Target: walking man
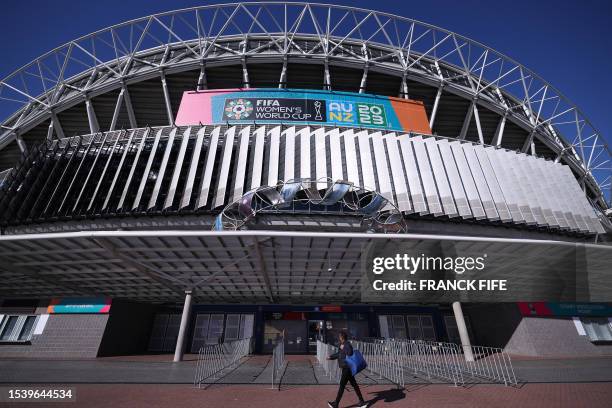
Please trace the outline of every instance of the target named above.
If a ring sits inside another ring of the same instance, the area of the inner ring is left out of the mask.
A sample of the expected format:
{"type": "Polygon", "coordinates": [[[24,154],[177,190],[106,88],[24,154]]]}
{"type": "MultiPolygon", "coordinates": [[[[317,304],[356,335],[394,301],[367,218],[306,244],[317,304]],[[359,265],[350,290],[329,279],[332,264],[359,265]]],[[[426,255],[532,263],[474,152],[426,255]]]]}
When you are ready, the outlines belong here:
{"type": "Polygon", "coordinates": [[[353,349],[350,343],[347,339],[347,333],[343,331],[339,333],[339,351],[336,353],[328,357],[329,360],[338,360],[338,364],[342,371],[338,392],[335,401],[328,402],[329,408],[337,408],[344,392],[344,391],[348,381],[354,389],[359,399],[359,403],[358,408],[368,408],[368,403],[363,398],[362,394],[359,387],[346,362],[346,357],[353,355],[353,349]]]}

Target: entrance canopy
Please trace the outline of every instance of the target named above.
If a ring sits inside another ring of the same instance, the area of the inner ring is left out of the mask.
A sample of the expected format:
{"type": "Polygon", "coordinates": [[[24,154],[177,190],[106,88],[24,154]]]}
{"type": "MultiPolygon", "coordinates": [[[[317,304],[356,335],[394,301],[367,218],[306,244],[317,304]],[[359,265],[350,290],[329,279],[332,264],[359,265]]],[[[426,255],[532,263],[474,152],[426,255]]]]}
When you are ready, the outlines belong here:
{"type": "Polygon", "coordinates": [[[599,244],[581,244],[555,241],[413,234],[334,233],[263,231],[99,231],[83,232],[0,236],[0,298],[36,298],[94,296],[105,296],[152,302],[182,302],[185,290],[194,289],[195,301],[206,303],[361,303],[362,256],[367,246],[375,242],[402,243],[402,247],[417,255],[431,248],[432,244],[449,243],[460,245],[471,252],[499,255],[504,262],[495,271],[510,276],[519,271],[525,275],[548,268],[570,249],[589,254],[588,260],[591,288],[591,294],[598,293],[603,297],[612,289],[591,279],[609,275],[605,271],[611,263],[612,247],[599,244]]]}

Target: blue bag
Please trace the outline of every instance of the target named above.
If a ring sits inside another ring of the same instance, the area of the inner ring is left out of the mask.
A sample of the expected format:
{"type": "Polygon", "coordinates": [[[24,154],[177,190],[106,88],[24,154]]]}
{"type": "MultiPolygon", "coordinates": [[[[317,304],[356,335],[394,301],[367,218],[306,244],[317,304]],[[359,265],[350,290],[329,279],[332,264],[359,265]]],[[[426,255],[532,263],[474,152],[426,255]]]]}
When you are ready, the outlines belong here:
{"type": "Polygon", "coordinates": [[[367,367],[367,364],[360,351],[354,349],[352,355],[346,356],[345,360],[347,364],[350,369],[353,376],[354,376],[361,371],[367,367]]]}

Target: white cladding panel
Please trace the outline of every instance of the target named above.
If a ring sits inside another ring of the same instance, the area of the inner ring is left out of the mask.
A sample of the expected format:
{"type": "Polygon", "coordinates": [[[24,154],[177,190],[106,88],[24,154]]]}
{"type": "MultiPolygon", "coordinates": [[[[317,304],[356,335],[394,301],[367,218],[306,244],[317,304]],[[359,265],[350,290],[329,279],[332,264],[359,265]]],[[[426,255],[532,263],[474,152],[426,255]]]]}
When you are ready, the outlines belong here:
{"type": "Polygon", "coordinates": [[[414,149],[415,156],[417,161],[419,174],[424,188],[427,204],[429,208],[429,212],[435,215],[442,215],[443,211],[431,168],[430,160],[429,160],[423,139],[419,135],[410,139],[411,144],[414,149]]]}
{"type": "Polygon", "coordinates": [[[469,167],[465,153],[462,147],[462,143],[458,141],[454,141],[449,143],[461,178],[472,213],[476,219],[483,219],[487,217],[473,177],[469,167]]]}
{"type": "Polygon", "coordinates": [[[383,136],[389,156],[389,160],[392,176],[396,202],[398,209],[403,212],[411,212],[412,209],[410,201],[408,187],[405,174],[405,167],[402,161],[399,146],[399,141],[395,134],[392,134],[383,136]]]}
{"type": "Polygon", "coordinates": [[[399,138],[401,149],[410,192],[415,212],[422,214],[428,214],[429,212],[425,201],[425,197],[422,186],[417,164],[412,147],[412,144],[408,135],[401,135],[399,138]]]}
{"type": "Polygon", "coordinates": [[[449,143],[447,139],[442,139],[437,142],[440,152],[442,162],[447,174],[450,187],[456,204],[458,215],[464,218],[468,218],[472,217],[472,214],[459,172],[449,143]]]}
{"type": "Polygon", "coordinates": [[[445,170],[437,141],[433,138],[427,138],[424,140],[428,155],[439,194],[444,212],[446,216],[454,217],[458,215],[454,200],[449,183],[448,177],[445,170]]]}
{"type": "Polygon", "coordinates": [[[164,133],[161,128],[149,136],[152,150],[146,151],[143,139],[132,144],[132,135],[120,154],[126,166],[132,167],[127,185],[123,187],[122,201],[130,190],[135,197],[132,209],[142,208],[141,201],[145,201],[150,209],[167,209],[179,204],[180,210],[189,207],[214,209],[240,199],[249,189],[298,178],[325,180],[320,182],[319,189],[328,188],[327,179],[352,181],[357,186],[377,191],[405,213],[431,214],[441,216],[483,219],[590,233],[600,233],[605,230],[568,166],[521,153],[459,141],[364,130],[357,131],[308,127],[282,129],[280,125],[272,128],[263,126],[229,127],[200,128],[197,132],[188,127],[177,134],[177,127],[167,133],[167,143],[163,144],[164,133]],[[148,153],[142,176],[131,178],[133,167],[148,153]],[[134,163],[128,163],[125,158],[128,148],[136,152],[134,163]],[[155,160],[161,160],[157,174],[153,174],[155,160]],[[194,192],[196,179],[200,181],[199,191],[194,192]],[[159,196],[164,198],[163,207],[158,206],[159,196]],[[182,177],[185,183],[179,192],[182,177]]]}

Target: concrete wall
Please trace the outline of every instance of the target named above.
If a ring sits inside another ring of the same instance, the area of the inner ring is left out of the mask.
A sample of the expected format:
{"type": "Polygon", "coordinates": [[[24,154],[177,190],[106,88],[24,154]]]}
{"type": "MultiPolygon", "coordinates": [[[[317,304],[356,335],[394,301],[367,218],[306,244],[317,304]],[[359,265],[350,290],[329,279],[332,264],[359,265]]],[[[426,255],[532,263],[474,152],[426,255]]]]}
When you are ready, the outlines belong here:
{"type": "Polygon", "coordinates": [[[138,354],[146,352],[152,327],[154,315],[157,309],[156,305],[133,302],[114,300],[110,312],[109,320],[100,345],[98,356],[105,356],[138,354]]]}
{"type": "Polygon", "coordinates": [[[552,318],[524,317],[519,323],[505,348],[507,352],[519,355],[546,357],[560,357],[583,356],[612,355],[612,344],[595,345],[589,341],[588,336],[580,336],[571,318],[552,318]]]}
{"type": "Polygon", "coordinates": [[[97,354],[108,319],[108,314],[50,314],[42,335],[34,335],[30,344],[0,344],[0,358],[95,358],[97,354]]]}
{"type": "Polygon", "coordinates": [[[511,338],[521,320],[521,316],[518,308],[515,303],[508,303],[492,304],[488,303],[476,304],[467,304],[462,305],[464,314],[469,317],[474,337],[472,340],[473,344],[483,346],[504,348],[511,338]]]}

